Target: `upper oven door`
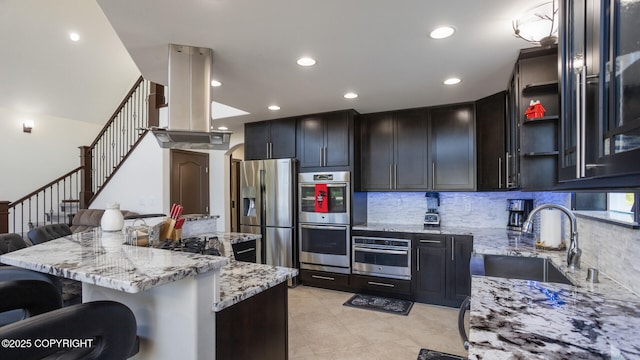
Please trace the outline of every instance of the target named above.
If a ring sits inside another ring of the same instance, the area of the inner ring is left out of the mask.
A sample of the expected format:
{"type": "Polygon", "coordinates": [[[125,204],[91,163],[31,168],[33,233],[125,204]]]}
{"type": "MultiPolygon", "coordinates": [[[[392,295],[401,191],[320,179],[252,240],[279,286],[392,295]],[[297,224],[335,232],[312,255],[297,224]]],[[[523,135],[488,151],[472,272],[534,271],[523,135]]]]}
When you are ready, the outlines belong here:
{"type": "Polygon", "coordinates": [[[333,173],[307,173],[299,174],[299,222],[334,224],[350,224],[350,185],[348,172],[335,172],[333,173]]]}

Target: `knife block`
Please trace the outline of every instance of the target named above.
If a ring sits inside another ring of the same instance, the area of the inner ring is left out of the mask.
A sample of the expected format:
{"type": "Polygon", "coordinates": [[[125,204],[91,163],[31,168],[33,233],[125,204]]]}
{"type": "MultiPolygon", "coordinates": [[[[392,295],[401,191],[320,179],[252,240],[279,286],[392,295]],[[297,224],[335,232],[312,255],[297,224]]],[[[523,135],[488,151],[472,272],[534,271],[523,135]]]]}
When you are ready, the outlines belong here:
{"type": "Polygon", "coordinates": [[[182,236],[182,229],[176,229],[174,228],[172,232],[170,234],[169,238],[174,241],[180,240],[182,236]]]}
{"type": "Polygon", "coordinates": [[[166,220],[161,226],[159,240],[163,241],[167,239],[176,240],[173,237],[176,220],[171,218],[167,218],[166,220]]]}

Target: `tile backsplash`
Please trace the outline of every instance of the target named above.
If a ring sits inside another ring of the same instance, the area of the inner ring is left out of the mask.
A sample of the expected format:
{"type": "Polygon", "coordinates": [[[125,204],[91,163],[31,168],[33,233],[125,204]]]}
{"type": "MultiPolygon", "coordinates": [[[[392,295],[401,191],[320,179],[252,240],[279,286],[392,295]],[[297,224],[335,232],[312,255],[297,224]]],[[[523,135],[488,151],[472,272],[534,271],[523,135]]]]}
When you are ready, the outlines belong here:
{"type": "MultiPolygon", "coordinates": [[[[507,199],[534,199],[534,206],[543,203],[554,203],[568,205],[570,197],[565,193],[550,193],[520,192],[513,191],[511,192],[440,192],[440,203],[439,212],[442,225],[484,228],[499,228],[506,227],[508,220],[507,199]]],[[[414,224],[422,224],[426,210],[425,192],[370,192],[367,196],[367,223],[414,224]]]]}
{"type": "MultiPolygon", "coordinates": [[[[581,217],[577,218],[579,241],[582,252],[583,266],[595,267],[633,291],[640,294],[640,238],[640,230],[581,217]]],[[[512,192],[441,192],[439,212],[442,225],[482,228],[505,228],[508,220],[507,199],[534,199],[534,206],[544,203],[555,203],[570,207],[570,193],[536,192],[512,192]]],[[[369,192],[367,196],[367,222],[372,223],[405,224],[422,224],[426,208],[425,192],[369,192]]],[[[563,238],[568,239],[569,226],[565,217],[563,217],[563,238]]]]}

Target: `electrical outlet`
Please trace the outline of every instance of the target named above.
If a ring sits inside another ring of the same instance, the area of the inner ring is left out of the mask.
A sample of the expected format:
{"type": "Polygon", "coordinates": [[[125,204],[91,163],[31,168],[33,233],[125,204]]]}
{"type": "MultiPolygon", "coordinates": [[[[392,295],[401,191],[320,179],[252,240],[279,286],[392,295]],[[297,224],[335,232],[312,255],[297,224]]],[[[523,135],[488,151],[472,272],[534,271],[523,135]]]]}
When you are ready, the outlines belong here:
{"type": "Polygon", "coordinates": [[[464,203],[464,208],[465,212],[470,213],[471,211],[472,205],[470,201],[469,200],[465,200],[464,203]]]}

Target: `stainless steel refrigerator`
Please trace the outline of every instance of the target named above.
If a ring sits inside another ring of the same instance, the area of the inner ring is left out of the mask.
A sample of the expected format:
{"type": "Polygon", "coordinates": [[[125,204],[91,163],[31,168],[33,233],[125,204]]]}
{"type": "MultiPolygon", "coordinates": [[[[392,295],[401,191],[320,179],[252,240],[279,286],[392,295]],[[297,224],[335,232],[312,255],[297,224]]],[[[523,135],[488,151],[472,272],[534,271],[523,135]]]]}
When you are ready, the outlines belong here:
{"type": "MultiPolygon", "coordinates": [[[[240,231],[248,233],[261,234],[262,238],[257,250],[259,263],[297,268],[297,243],[295,239],[295,224],[296,208],[295,159],[274,159],[272,160],[254,160],[241,162],[240,177],[240,196],[241,202],[240,231]]],[[[296,283],[290,281],[290,285],[296,283]]]]}

